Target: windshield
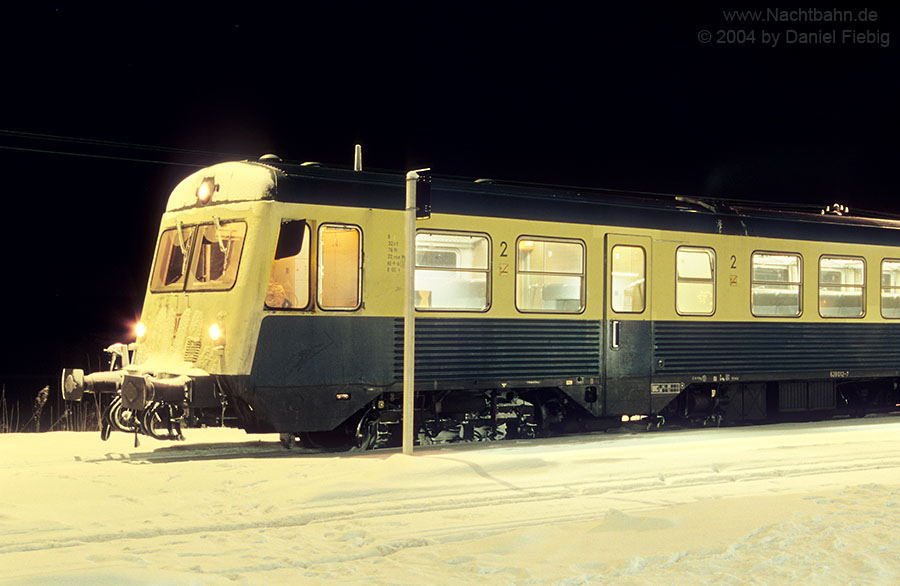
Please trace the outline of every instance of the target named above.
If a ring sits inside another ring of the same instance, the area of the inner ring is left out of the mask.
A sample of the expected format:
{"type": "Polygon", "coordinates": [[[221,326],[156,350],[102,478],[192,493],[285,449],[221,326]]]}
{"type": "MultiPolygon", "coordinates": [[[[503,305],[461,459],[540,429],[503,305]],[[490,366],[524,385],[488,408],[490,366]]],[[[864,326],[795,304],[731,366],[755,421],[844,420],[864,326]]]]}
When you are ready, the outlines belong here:
{"type": "Polygon", "coordinates": [[[179,291],[184,289],[196,291],[227,290],[234,286],[246,232],[246,223],[238,221],[223,223],[218,222],[196,226],[181,226],[165,230],[161,235],[150,287],[153,292],[179,291]]]}
{"type": "Polygon", "coordinates": [[[161,235],[151,280],[151,290],[157,292],[183,290],[186,273],[188,254],[193,241],[193,237],[196,227],[191,227],[172,228],[165,230],[161,235]]]}

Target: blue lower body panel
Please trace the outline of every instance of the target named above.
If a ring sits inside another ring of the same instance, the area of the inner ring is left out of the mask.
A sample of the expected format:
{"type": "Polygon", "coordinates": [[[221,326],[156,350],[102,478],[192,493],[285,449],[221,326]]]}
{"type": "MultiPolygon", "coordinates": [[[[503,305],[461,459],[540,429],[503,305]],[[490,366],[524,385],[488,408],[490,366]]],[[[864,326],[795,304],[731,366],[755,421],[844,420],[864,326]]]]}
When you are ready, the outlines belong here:
{"type": "MultiPolygon", "coordinates": [[[[900,324],[765,322],[745,323],[620,321],[617,348],[612,348],[606,333],[611,323],[594,320],[454,318],[417,317],[416,322],[416,390],[560,388],[596,417],[660,412],[686,385],[780,381],[806,381],[900,376],[900,324]]],[[[401,391],[403,356],[403,320],[390,317],[275,315],[264,318],[253,365],[244,394],[258,416],[279,431],[320,431],[333,429],[385,392],[401,391]]]]}
{"type": "MultiPolygon", "coordinates": [[[[276,315],[264,318],[250,377],[254,410],[280,431],[320,431],[334,428],[382,393],[401,390],[403,359],[403,319],[347,316],[276,315]]],[[[600,322],[584,320],[530,319],[439,318],[417,317],[416,322],[416,391],[601,385],[600,322]]]]}
{"type": "Polygon", "coordinates": [[[693,322],[654,322],[653,327],[653,379],[671,379],[692,382],[715,382],[739,380],[846,379],[873,377],[896,377],[900,372],[900,324],[833,323],[803,323],[793,322],[739,322],[735,323],[693,322]]]}

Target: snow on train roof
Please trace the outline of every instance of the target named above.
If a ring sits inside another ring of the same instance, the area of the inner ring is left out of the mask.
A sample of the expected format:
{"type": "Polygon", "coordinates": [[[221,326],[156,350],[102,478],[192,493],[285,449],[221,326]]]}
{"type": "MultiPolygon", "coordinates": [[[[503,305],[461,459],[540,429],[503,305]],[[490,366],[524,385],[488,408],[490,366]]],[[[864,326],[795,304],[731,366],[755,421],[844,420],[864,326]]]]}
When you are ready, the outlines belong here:
{"type": "Polygon", "coordinates": [[[226,162],[203,168],[185,178],[175,188],[167,201],[166,212],[184,209],[198,205],[198,191],[206,180],[212,189],[210,202],[220,203],[272,199],[276,190],[278,177],[283,172],[264,164],[247,161],[240,162],[226,162]]]}
{"type": "MultiPolygon", "coordinates": [[[[821,215],[779,206],[747,202],[672,196],[666,197],[606,190],[499,182],[481,183],[463,179],[437,176],[432,183],[432,208],[434,212],[517,219],[583,223],[598,222],[606,225],[639,228],[660,228],[700,233],[710,233],[896,246],[900,244],[900,220],[890,217],[821,215]]],[[[404,175],[379,172],[359,172],[316,165],[306,166],[280,162],[243,161],[222,163],[199,170],[179,183],[169,198],[166,212],[204,205],[199,198],[204,181],[212,189],[209,204],[267,200],[312,204],[333,204],[338,200],[342,206],[402,210],[405,204],[404,175]]]]}

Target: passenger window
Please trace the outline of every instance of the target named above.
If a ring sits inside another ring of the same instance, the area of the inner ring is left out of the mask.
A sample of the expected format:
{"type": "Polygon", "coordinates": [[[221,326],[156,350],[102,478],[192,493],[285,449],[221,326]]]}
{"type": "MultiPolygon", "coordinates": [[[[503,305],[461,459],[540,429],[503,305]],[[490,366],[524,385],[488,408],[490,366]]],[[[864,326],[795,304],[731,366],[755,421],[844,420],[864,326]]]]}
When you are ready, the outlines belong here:
{"type": "Polygon", "coordinates": [[[309,253],[310,229],[304,220],[283,222],[281,226],[274,259],[271,269],[266,293],[265,306],[273,309],[303,309],[309,305],[309,253]]]}
{"type": "Polygon", "coordinates": [[[881,282],[881,308],[882,316],[886,318],[900,318],[900,260],[886,259],[882,261],[881,282]]]}
{"type": "Polygon", "coordinates": [[[236,278],[247,226],[244,222],[217,223],[198,226],[198,234],[192,255],[191,268],[188,278],[187,290],[228,290],[234,285],[236,278]]]}
{"type": "Polygon", "coordinates": [[[516,299],[516,306],[520,311],[535,312],[580,313],[584,308],[584,284],[585,248],[583,242],[577,241],[549,240],[526,237],[520,237],[517,242],[516,299]]]}
{"type": "Polygon", "coordinates": [[[194,234],[196,226],[187,227],[181,226],[165,230],[161,235],[155,261],[155,265],[152,275],[150,289],[154,292],[177,291],[183,290],[187,271],[187,262],[189,258],[194,234]]]}
{"type": "Polygon", "coordinates": [[[753,252],[751,259],[752,271],[751,280],[751,311],[754,316],[779,317],[795,317],[801,315],[801,256],[796,254],[771,252],[753,252]]]}
{"type": "Polygon", "coordinates": [[[679,247],[676,252],[676,310],[679,315],[712,315],[715,310],[715,266],[716,262],[714,250],[706,248],[679,247]]]}
{"type": "Polygon", "coordinates": [[[415,239],[416,257],[415,280],[415,308],[422,310],[456,310],[479,311],[487,310],[490,304],[489,293],[489,269],[490,247],[489,239],[483,235],[443,232],[418,232],[415,239]]]}
{"type": "Polygon", "coordinates": [[[641,313],[645,310],[646,274],[645,251],[641,246],[617,245],[611,249],[612,260],[611,265],[611,289],[612,293],[611,304],[613,311],[621,313],[641,313]]]}
{"type": "Polygon", "coordinates": [[[360,307],[361,281],[361,240],[361,230],[355,226],[330,224],[324,224],[319,228],[318,249],[318,305],[324,309],[352,310],[360,307]]]}
{"type": "Polygon", "coordinates": [[[861,258],[822,256],[819,262],[819,312],[822,317],[862,317],[865,312],[865,261],[861,258]]]}

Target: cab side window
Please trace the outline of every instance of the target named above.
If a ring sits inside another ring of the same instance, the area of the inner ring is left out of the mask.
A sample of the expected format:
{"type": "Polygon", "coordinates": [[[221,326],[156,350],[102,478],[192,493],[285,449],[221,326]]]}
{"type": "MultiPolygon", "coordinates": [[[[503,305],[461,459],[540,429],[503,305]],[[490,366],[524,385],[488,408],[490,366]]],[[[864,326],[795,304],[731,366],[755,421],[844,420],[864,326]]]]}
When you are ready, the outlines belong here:
{"type": "Polygon", "coordinates": [[[360,307],[361,297],[362,251],[362,234],[360,228],[352,225],[334,224],[324,224],[319,227],[318,248],[318,304],[322,309],[343,310],[354,310],[360,307]]]}
{"type": "Polygon", "coordinates": [[[282,222],[266,293],[265,304],[268,309],[303,309],[309,305],[310,231],[308,224],[302,220],[282,222]]]}

